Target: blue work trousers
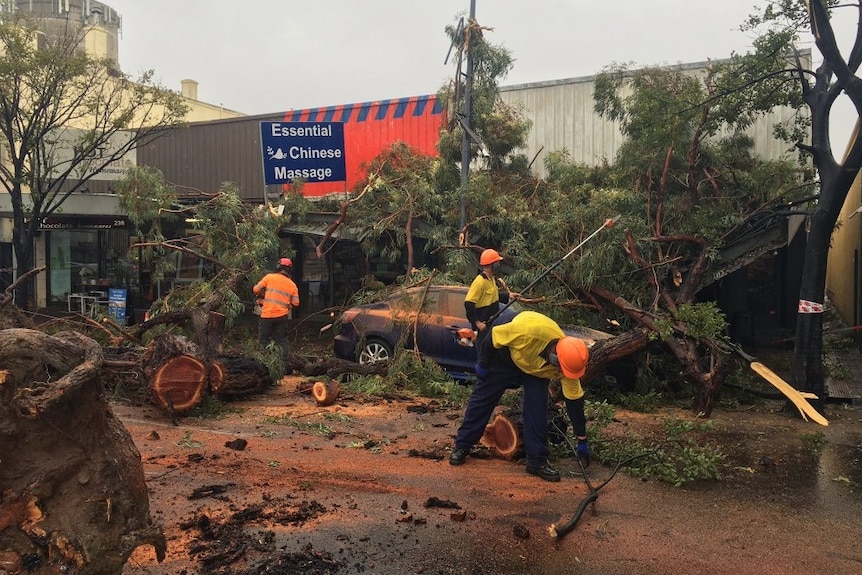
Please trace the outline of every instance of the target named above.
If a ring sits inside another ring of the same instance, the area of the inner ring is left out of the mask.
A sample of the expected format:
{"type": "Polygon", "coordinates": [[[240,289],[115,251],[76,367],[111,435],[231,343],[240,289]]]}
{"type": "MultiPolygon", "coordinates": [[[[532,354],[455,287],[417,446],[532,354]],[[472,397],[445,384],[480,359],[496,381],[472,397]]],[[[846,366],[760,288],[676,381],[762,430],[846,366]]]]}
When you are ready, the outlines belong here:
{"type": "Polygon", "coordinates": [[[475,383],[465,411],[464,419],[458,431],[454,447],[469,450],[480,440],[494,410],[506,389],[523,387],[523,438],[526,454],[527,466],[539,467],[547,463],[549,452],[547,441],[548,380],[529,375],[515,368],[502,371],[493,368],[485,381],[480,380],[475,383]]]}

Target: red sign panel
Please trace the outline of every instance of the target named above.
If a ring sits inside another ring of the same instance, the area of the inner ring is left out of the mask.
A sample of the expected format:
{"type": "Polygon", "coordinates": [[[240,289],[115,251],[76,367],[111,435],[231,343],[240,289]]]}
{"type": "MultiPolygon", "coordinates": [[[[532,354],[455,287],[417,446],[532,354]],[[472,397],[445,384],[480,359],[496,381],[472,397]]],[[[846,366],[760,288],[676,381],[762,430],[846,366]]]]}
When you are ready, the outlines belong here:
{"type": "Polygon", "coordinates": [[[403,142],[427,155],[437,155],[436,146],[445,116],[434,95],[430,95],[383,101],[290,111],[284,117],[285,122],[341,122],[344,126],[344,147],[346,170],[346,182],[308,182],[303,185],[303,196],[308,197],[321,197],[329,194],[349,192],[366,177],[365,166],[385,148],[395,142],[403,142]]]}

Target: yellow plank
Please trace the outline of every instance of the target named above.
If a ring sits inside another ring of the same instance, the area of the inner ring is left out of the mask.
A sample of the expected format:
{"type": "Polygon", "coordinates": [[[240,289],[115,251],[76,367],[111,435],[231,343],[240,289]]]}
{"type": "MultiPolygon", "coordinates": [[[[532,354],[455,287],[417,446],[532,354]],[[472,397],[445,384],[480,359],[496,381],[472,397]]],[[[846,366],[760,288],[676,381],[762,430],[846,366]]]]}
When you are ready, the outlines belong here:
{"type": "Polygon", "coordinates": [[[751,362],[750,367],[762,377],[768,381],[786,396],[799,410],[806,422],[810,418],[817,423],[824,426],[828,426],[828,420],[815,409],[806,399],[803,395],[765,365],[759,362],[751,362]]]}

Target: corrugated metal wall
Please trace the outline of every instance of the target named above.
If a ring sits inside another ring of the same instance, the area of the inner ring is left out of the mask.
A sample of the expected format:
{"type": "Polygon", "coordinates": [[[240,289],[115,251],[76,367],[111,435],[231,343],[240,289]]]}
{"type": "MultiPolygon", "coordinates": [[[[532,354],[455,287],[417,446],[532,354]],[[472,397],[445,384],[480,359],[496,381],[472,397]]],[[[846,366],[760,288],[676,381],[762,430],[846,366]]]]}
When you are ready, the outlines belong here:
{"type": "MultiPolygon", "coordinates": [[[[167,180],[178,186],[213,192],[225,181],[237,182],[245,199],[263,199],[266,192],[279,193],[281,186],[264,187],[260,137],[260,121],[310,122],[344,122],[347,182],[306,183],[302,192],[309,198],[352,190],[366,175],[363,166],[377,156],[384,147],[397,141],[403,141],[426,154],[435,155],[439,133],[446,117],[433,94],[373,102],[297,110],[281,113],[191,124],[138,149],[138,163],[161,169],[167,180]]],[[[575,161],[596,165],[605,158],[612,160],[623,142],[617,125],[600,118],[593,111],[594,76],[504,87],[500,90],[505,103],[521,107],[533,125],[524,154],[532,160],[535,156],[534,168],[538,174],[545,175],[544,160],[548,153],[566,149],[575,161]]],[[[791,146],[772,137],[772,125],[778,120],[786,120],[792,112],[787,109],[776,109],[772,114],[759,119],[748,131],[755,140],[755,151],[763,157],[774,159],[794,152],[791,146]]],[[[690,74],[704,74],[707,62],[679,66],[690,74]]],[[[808,50],[802,54],[804,60],[811,57],[808,50]]]]}
{"type": "MultiPolygon", "coordinates": [[[[501,87],[501,98],[508,104],[519,108],[533,124],[526,148],[519,151],[532,160],[535,156],[534,171],[545,176],[544,161],[548,154],[555,151],[567,150],[574,161],[596,166],[605,158],[612,162],[623,141],[618,125],[601,118],[593,111],[593,96],[595,75],[511,86],[501,87]]],[[[775,159],[795,153],[793,146],[772,137],[772,126],[778,122],[788,120],[794,112],[786,108],[776,108],[771,114],[758,118],[752,127],[747,130],[754,140],[756,154],[764,158],[775,159]]],[[[705,75],[707,62],[679,65],[687,74],[705,75]]],[[[810,49],[801,53],[803,64],[810,61],[810,49]]]]}
{"type": "Polygon", "coordinates": [[[548,153],[566,149],[575,161],[593,165],[601,162],[602,158],[612,158],[624,140],[616,125],[601,119],[593,112],[593,97],[594,77],[586,77],[505,87],[501,88],[501,96],[504,102],[521,110],[532,123],[526,149],[521,151],[531,160],[539,154],[533,165],[535,171],[544,175],[544,159],[548,153]]]}
{"type": "Polygon", "coordinates": [[[261,116],[251,116],[191,124],[187,127],[175,129],[165,136],[138,148],[138,164],[157,168],[162,171],[166,180],[177,187],[180,194],[189,189],[212,193],[217,191],[223,182],[230,181],[239,185],[242,198],[262,200],[265,194],[260,139],[260,121],[281,121],[284,116],[280,113],[261,116]]]}
{"type": "Polygon", "coordinates": [[[397,141],[402,141],[426,154],[436,155],[436,146],[445,117],[433,94],[392,100],[299,110],[267,115],[191,124],[138,149],[138,164],[156,167],[162,171],[166,179],[181,189],[187,187],[214,193],[225,180],[238,183],[243,199],[262,200],[266,192],[279,193],[281,186],[264,186],[260,130],[260,122],[344,122],[346,182],[305,183],[302,193],[307,197],[318,197],[351,189],[365,177],[363,166],[376,157],[384,147],[397,141]]]}
{"type": "Polygon", "coordinates": [[[346,183],[332,182],[306,183],[303,187],[303,195],[307,197],[317,197],[351,189],[366,176],[362,166],[372,160],[387,146],[399,140],[428,155],[437,155],[436,146],[444,119],[444,114],[434,95],[427,95],[393,100],[300,110],[285,113],[283,120],[290,122],[340,122],[344,123],[346,183]]]}

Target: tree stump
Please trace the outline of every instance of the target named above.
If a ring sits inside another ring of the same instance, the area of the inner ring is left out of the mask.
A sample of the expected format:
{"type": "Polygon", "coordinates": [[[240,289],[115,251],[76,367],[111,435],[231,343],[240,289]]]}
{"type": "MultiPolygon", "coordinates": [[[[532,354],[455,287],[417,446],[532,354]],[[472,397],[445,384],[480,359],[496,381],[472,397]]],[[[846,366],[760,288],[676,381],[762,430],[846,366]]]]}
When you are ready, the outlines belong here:
{"type": "Polygon", "coordinates": [[[326,382],[322,381],[315,382],[312,387],[312,394],[319,406],[328,406],[334,404],[338,397],[340,392],[340,383],[336,380],[331,380],[326,382]]]}
{"type": "Polygon", "coordinates": [[[166,554],[166,541],[162,530],[150,518],[148,492],[139,453],[125,428],[111,413],[100,377],[102,366],[102,349],[96,341],[71,331],[50,336],[32,329],[0,329],[0,462],[0,546],[6,564],[23,566],[10,571],[42,574],[68,572],[86,575],[119,574],[135,547],[151,543],[160,562],[166,554]]]}
{"type": "Polygon", "coordinates": [[[158,369],[165,361],[175,356],[181,355],[200,356],[199,347],[186,337],[169,334],[164,334],[151,340],[141,355],[140,359],[141,367],[145,377],[149,380],[153,375],[154,371],[158,369]]]}
{"type": "Polygon", "coordinates": [[[520,413],[509,411],[505,413],[498,413],[486,427],[480,442],[484,446],[493,448],[502,459],[513,460],[523,456],[523,444],[522,439],[523,425],[520,413]]]}
{"type": "Polygon", "coordinates": [[[173,415],[183,415],[201,404],[208,393],[212,393],[224,400],[234,399],[263,391],[274,383],[265,364],[251,358],[236,354],[225,354],[210,358],[206,357],[194,343],[181,336],[163,335],[153,340],[141,356],[141,368],[148,382],[148,391],[152,402],[173,415]]]}

